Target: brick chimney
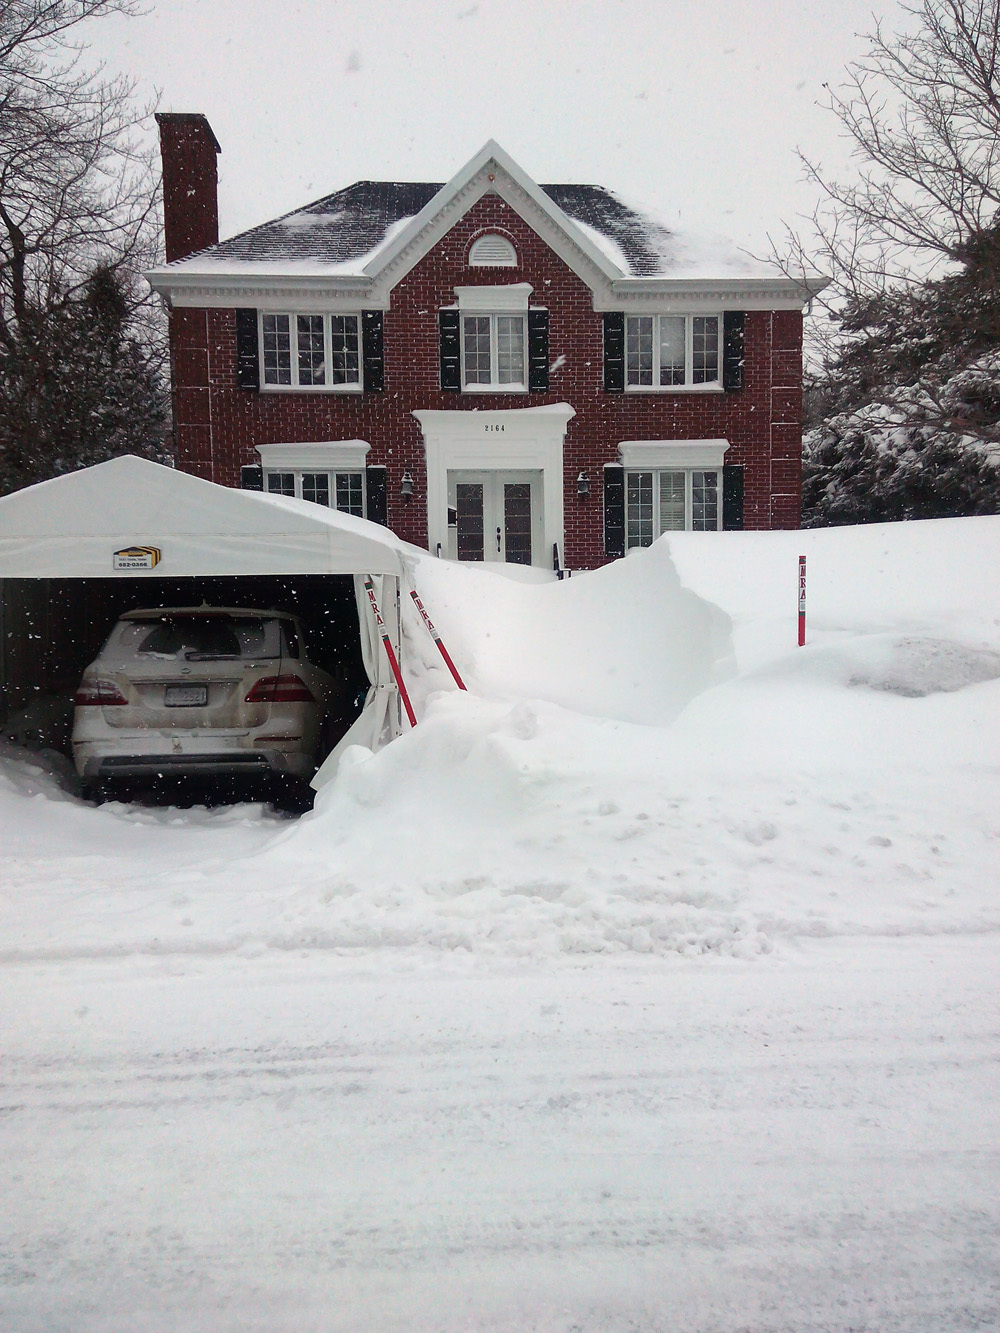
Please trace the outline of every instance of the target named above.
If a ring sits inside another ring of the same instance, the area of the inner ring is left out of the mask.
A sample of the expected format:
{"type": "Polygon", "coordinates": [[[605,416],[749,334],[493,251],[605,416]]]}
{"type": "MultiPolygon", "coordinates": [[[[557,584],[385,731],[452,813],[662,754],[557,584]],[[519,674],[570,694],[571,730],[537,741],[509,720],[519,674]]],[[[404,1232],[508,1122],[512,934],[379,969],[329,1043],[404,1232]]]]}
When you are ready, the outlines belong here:
{"type": "Polygon", "coordinates": [[[159,126],[162,165],[165,249],[167,263],[219,242],[217,183],[217,155],[222,151],[204,114],[157,113],[155,118],[159,126]]]}

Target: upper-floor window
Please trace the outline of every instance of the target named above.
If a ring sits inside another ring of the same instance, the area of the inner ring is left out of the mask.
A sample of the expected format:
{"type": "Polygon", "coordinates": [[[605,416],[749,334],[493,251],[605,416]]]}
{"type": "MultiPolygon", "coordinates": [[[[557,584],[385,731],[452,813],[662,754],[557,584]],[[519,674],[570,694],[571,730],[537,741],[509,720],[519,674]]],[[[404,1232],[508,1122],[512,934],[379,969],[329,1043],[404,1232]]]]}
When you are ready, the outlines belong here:
{"type": "Polygon", "coordinates": [[[357,390],[361,388],[361,345],[359,316],[354,314],[301,314],[264,312],[261,317],[260,346],[263,387],[269,388],[357,390]]]}
{"type": "Polygon", "coordinates": [[[464,388],[474,390],[523,390],[527,388],[526,371],[526,317],[521,314],[477,314],[462,316],[462,380],[464,388]]]}
{"type": "Polygon", "coordinates": [[[469,253],[469,265],[475,267],[517,267],[517,255],[513,244],[503,236],[496,234],[486,234],[474,240],[469,253]]]}
{"type": "Polygon", "coordinates": [[[692,315],[629,315],[625,322],[626,390],[658,389],[672,387],[711,388],[720,386],[720,317],[692,315]]]}

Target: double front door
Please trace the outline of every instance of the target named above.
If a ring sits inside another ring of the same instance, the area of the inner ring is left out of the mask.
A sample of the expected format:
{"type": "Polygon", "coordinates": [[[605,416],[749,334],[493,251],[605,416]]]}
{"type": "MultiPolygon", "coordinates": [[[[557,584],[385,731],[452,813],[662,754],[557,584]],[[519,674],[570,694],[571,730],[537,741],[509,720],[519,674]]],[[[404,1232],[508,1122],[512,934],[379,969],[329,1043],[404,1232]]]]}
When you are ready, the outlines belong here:
{"type": "Polygon", "coordinates": [[[450,558],[461,560],[502,562],[528,565],[540,562],[542,533],[541,514],[542,477],[540,472],[486,471],[448,471],[449,537],[450,558]]]}

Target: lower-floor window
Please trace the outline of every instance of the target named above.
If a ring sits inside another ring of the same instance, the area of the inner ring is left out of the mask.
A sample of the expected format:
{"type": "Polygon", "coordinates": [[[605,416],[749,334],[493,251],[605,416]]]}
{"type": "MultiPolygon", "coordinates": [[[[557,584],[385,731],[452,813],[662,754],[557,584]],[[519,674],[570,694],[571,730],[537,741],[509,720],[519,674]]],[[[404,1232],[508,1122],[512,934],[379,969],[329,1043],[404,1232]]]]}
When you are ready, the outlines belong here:
{"type": "Polygon", "coordinates": [[[626,548],[646,547],[664,532],[689,530],[696,531],[716,530],[720,527],[719,486],[719,471],[715,470],[664,469],[645,471],[629,471],[626,475],[626,548]]]}
{"type": "Polygon", "coordinates": [[[300,498],[364,518],[364,478],[362,472],[304,471],[289,471],[267,470],[265,474],[265,488],[268,493],[300,498]]]}

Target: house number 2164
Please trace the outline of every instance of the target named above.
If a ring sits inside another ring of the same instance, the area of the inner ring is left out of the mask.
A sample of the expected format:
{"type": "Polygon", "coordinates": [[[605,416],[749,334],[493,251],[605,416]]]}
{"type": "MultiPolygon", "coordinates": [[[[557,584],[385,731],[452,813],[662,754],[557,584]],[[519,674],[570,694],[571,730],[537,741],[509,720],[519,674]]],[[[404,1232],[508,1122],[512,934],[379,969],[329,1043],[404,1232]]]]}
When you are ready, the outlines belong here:
{"type": "Polygon", "coordinates": [[[505,424],[484,424],[484,429],[485,433],[505,432],[505,424]]]}

